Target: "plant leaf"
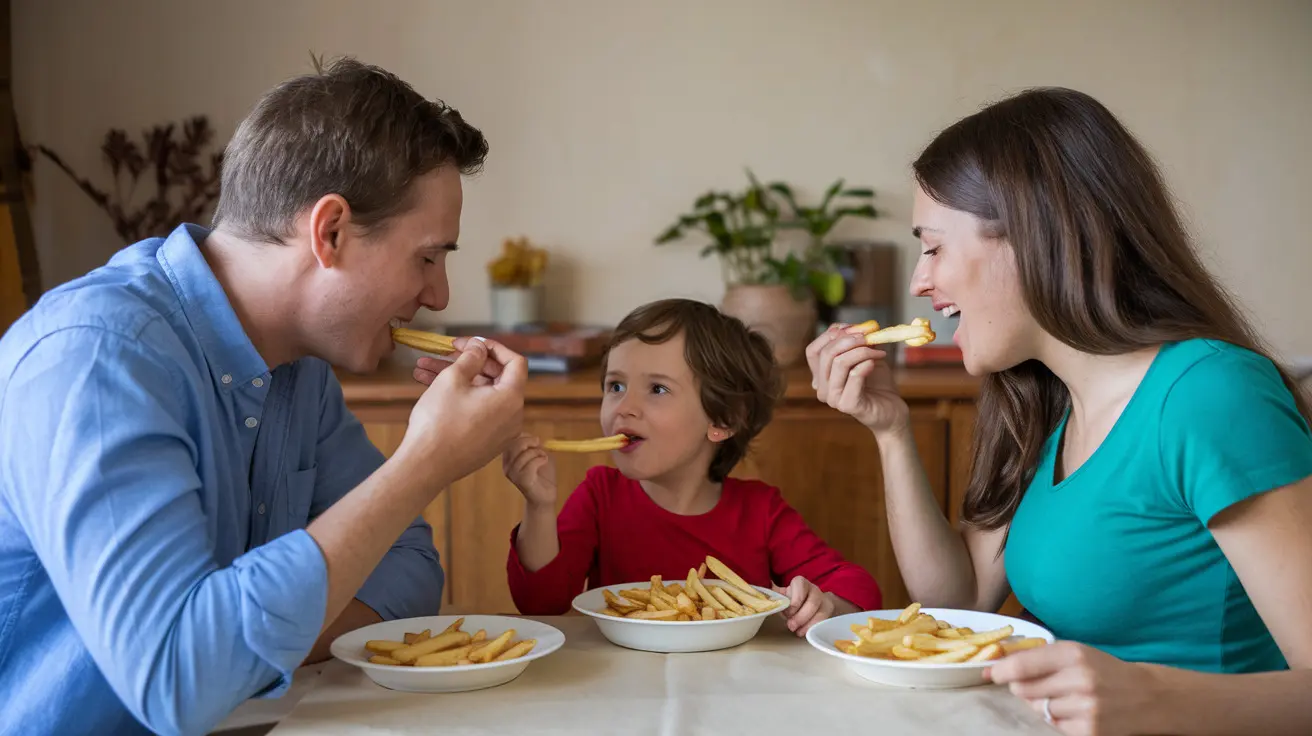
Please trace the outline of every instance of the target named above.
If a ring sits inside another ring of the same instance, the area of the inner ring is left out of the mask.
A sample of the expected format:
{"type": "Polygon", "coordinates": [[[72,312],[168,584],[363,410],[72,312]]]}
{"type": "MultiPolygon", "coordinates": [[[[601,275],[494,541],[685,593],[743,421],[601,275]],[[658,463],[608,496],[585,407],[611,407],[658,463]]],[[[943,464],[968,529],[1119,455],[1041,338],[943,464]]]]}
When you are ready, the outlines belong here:
{"type": "Polygon", "coordinates": [[[855,188],[842,191],[840,195],[846,197],[865,198],[873,198],[875,195],[873,189],[867,188],[855,188]]]}

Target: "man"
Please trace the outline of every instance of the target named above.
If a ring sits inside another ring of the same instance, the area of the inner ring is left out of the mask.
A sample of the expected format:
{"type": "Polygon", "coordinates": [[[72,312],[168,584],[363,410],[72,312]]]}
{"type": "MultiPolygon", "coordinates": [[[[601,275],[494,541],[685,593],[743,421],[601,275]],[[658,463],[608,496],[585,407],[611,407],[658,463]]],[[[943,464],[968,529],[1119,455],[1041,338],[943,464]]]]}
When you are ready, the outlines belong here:
{"type": "Polygon", "coordinates": [[[424,99],[402,81],[377,68],[344,60],[271,89],[244,120],[227,148],[213,231],[190,225],[119,251],[104,267],[49,293],[0,340],[0,704],[0,733],[204,733],[248,697],[281,695],[301,662],[325,658],[335,635],[379,620],[438,613],[443,574],[421,511],[441,489],[494,458],[521,427],[525,360],[493,342],[460,341],[461,355],[432,381],[416,404],[399,450],[385,462],[346,407],[330,365],[369,371],[392,349],[389,323],[410,320],[421,305],[439,311],[449,301],[444,259],[457,247],[463,175],[481,167],[486,140],[453,109],[424,99]]]}

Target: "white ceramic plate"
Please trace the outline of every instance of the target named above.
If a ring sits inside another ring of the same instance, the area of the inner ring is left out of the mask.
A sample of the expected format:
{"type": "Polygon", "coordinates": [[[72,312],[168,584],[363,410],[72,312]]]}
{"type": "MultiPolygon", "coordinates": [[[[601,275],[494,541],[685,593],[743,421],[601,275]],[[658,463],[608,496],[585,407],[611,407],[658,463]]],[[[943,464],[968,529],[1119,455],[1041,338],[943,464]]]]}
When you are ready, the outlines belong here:
{"type": "MultiPolygon", "coordinates": [[[[737,646],[753,638],[758,632],[766,617],[783,612],[786,605],[773,610],[729,619],[689,621],[688,622],[621,618],[599,613],[607,607],[602,591],[608,588],[614,595],[628,589],[650,589],[649,581],[612,585],[583,592],[573,600],[573,608],[595,620],[602,634],[613,643],[630,649],[666,653],[680,653],[719,650],[737,646]]],[[[788,598],[764,587],[752,586],[771,599],[787,603],[788,598]]],[[[702,579],[706,585],[719,584],[718,581],[702,579]]]]}
{"type": "MultiPolygon", "coordinates": [[[[919,663],[915,661],[887,660],[848,654],[837,649],[833,643],[838,640],[852,640],[856,638],[851,628],[852,624],[865,623],[868,618],[897,619],[903,609],[855,613],[828,619],[811,628],[807,634],[807,641],[819,651],[844,661],[854,673],[870,681],[898,687],[936,689],[959,688],[985,684],[981,671],[992,665],[994,661],[971,663],[919,663]]],[[[956,627],[967,627],[977,632],[989,631],[1009,625],[1013,626],[1013,636],[1008,641],[1024,637],[1037,637],[1052,642],[1055,638],[1049,630],[1031,622],[998,614],[955,609],[923,608],[919,610],[956,627]]]]}
{"type": "Polygon", "coordinates": [[[365,649],[365,642],[372,640],[402,641],[405,633],[418,633],[428,628],[436,636],[460,616],[445,615],[380,622],[345,634],[333,641],[330,649],[333,656],[364,671],[375,683],[390,689],[411,692],[438,693],[460,692],[497,686],[515,679],[535,660],[547,656],[561,647],[565,641],[564,633],[549,625],[525,618],[488,615],[466,615],[460,630],[472,633],[484,628],[489,640],[512,628],[516,630],[513,640],[536,639],[536,644],[528,654],[516,659],[491,663],[444,667],[418,667],[375,664],[367,661],[372,654],[365,649]]]}

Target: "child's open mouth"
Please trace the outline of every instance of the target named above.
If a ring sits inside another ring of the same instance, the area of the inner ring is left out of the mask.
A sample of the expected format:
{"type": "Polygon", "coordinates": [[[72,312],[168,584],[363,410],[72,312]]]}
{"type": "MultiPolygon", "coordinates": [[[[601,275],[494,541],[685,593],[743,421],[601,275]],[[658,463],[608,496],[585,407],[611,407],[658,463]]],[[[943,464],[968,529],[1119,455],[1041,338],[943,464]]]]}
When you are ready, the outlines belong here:
{"type": "Polygon", "coordinates": [[[633,451],[641,444],[645,441],[644,437],[630,433],[626,433],[628,440],[627,444],[619,449],[619,452],[624,453],[629,453],[633,451]]]}

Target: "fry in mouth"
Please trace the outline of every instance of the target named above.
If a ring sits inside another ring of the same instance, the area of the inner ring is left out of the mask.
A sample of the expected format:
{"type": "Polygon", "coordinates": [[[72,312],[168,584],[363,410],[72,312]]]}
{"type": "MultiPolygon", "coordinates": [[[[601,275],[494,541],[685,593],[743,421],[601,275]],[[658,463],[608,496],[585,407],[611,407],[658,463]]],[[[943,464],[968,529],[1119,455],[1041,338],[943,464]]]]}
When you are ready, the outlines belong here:
{"type": "Polygon", "coordinates": [[[584,440],[549,440],[543,443],[543,447],[546,451],[583,453],[616,450],[621,448],[629,443],[629,436],[622,434],[618,434],[607,437],[584,440]]]}
{"type": "Polygon", "coordinates": [[[422,351],[439,355],[446,355],[456,352],[452,337],[419,330],[404,328],[392,328],[391,333],[394,342],[422,351]]]}

